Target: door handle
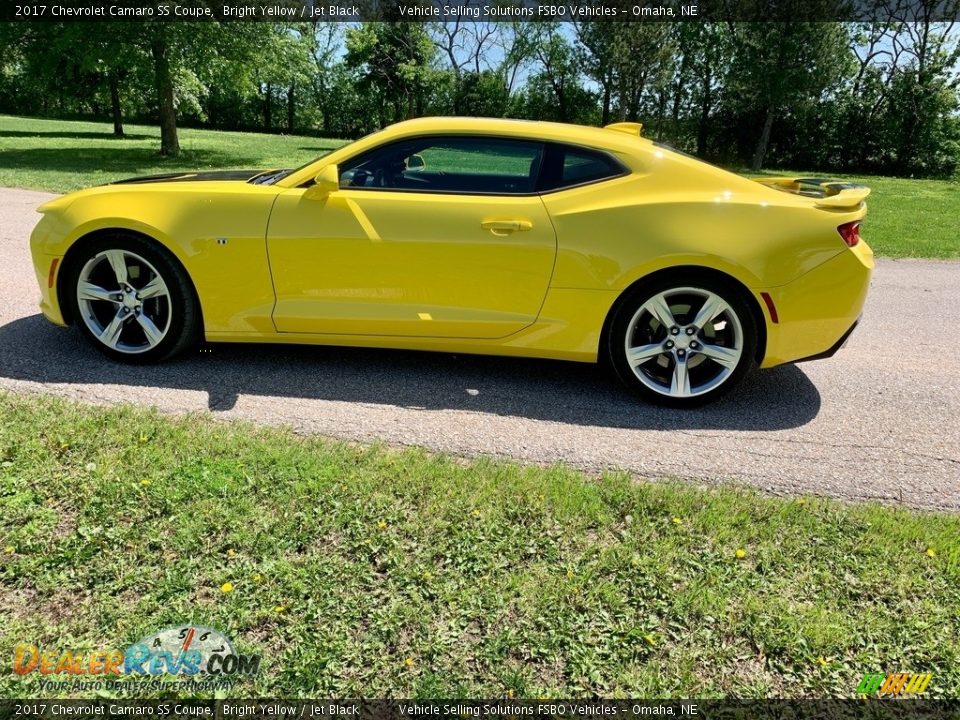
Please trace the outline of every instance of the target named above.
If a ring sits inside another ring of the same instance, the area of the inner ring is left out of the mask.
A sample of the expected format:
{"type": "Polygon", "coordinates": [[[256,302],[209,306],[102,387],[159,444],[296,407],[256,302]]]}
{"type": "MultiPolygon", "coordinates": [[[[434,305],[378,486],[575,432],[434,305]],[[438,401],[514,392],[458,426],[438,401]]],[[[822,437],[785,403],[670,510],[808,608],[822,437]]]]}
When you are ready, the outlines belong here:
{"type": "Polygon", "coordinates": [[[503,236],[518,232],[527,231],[531,230],[533,226],[532,222],[525,220],[489,220],[481,223],[482,228],[489,231],[494,235],[503,236]]]}

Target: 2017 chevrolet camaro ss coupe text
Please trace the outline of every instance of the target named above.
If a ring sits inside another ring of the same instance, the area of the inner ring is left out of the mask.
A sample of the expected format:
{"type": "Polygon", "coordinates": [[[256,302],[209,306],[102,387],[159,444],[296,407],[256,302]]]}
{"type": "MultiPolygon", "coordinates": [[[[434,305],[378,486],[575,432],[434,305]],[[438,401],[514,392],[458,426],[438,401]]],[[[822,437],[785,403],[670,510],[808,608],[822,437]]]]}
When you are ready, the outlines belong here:
{"type": "Polygon", "coordinates": [[[293,171],[201,173],[138,178],[70,194],[46,203],[30,242],[45,315],[57,325],[75,324],[98,349],[117,361],[152,362],[171,357],[203,338],[211,342],[282,342],[382,347],[610,362],[622,381],[650,400],[671,405],[701,404],[734,386],[755,363],[762,368],[832,354],[845,341],[861,314],[873,265],[871,249],[858,236],[867,188],[824,180],[775,178],[753,182],[640,137],[640,125],[624,122],[602,129],[541,122],[471,118],[426,118],[393,125],[293,171]]]}

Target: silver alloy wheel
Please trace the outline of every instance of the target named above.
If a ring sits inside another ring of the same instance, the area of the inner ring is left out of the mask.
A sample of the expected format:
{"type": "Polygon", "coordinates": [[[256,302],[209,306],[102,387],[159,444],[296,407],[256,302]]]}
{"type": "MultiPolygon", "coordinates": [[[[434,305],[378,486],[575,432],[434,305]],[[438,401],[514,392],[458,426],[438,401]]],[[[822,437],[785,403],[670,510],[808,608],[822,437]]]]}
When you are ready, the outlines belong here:
{"type": "Polygon", "coordinates": [[[88,260],[79,273],[76,291],[80,314],[88,329],[108,348],[128,354],[142,353],[156,347],[166,336],[171,324],[171,298],[166,284],[156,269],[142,257],[128,250],[112,249],[103,251],[88,260]]]}
{"type": "Polygon", "coordinates": [[[637,311],[629,323],[625,341],[626,358],[635,375],[645,386],[662,395],[678,398],[695,397],[718,387],[731,376],[739,363],[743,352],[744,340],[741,322],[733,308],[718,294],[702,288],[680,287],[661,292],[648,299],[637,311]]]}

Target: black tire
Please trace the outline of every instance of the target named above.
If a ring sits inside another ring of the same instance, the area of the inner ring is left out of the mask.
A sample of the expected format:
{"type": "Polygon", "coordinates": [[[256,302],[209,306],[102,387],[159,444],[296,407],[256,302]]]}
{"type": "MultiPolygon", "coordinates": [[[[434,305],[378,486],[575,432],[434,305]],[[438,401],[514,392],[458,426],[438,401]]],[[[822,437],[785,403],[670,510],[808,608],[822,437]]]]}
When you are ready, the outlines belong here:
{"type": "Polygon", "coordinates": [[[86,243],[69,258],[62,287],[64,295],[63,300],[73,321],[93,347],[113,360],[130,364],[153,364],[172,358],[195,345],[202,335],[201,313],[192,283],[181,265],[170,252],[157,243],[136,234],[117,232],[86,243]],[[139,309],[126,308],[131,317],[120,331],[120,337],[128,338],[111,347],[95,333],[91,325],[105,330],[113,308],[124,311],[124,303],[87,298],[83,301],[88,312],[84,313],[78,291],[81,273],[93,271],[103,282],[94,284],[122,297],[123,288],[115,276],[102,266],[107,260],[99,256],[109,251],[122,251],[128,279],[130,293],[142,288],[154,277],[159,276],[165,286],[163,296],[139,301],[139,309]],[[163,337],[153,344],[146,332],[138,326],[140,312],[147,313],[150,307],[156,308],[157,317],[163,320],[163,337]],[[137,333],[141,333],[143,348],[137,348],[137,333]]]}
{"type": "Polygon", "coordinates": [[[607,336],[606,354],[619,379],[628,387],[649,402],[669,407],[688,408],[712,402],[738,385],[754,367],[758,338],[755,318],[742,289],[732,283],[707,275],[679,274],[658,278],[629,292],[615,310],[607,336]],[[722,300],[724,310],[699,328],[692,322],[712,295],[722,300]],[[648,309],[659,298],[664,299],[675,320],[671,329],[648,309]],[[640,360],[633,366],[628,358],[627,342],[638,355],[649,353],[649,358],[640,360]],[[664,352],[655,354],[659,343],[664,352]],[[677,371],[679,363],[683,363],[682,373],[677,371]],[[724,356],[717,361],[709,355],[724,356]]]}

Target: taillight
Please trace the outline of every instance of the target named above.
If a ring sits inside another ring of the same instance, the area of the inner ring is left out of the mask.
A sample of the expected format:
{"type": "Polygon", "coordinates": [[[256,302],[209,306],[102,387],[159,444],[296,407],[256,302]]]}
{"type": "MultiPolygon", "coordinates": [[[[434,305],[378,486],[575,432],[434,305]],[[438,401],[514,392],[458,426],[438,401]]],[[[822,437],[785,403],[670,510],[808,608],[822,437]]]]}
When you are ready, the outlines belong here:
{"type": "Polygon", "coordinates": [[[858,244],[861,238],[859,233],[860,225],[860,221],[854,221],[838,226],[837,230],[847,246],[852,248],[858,244]]]}

